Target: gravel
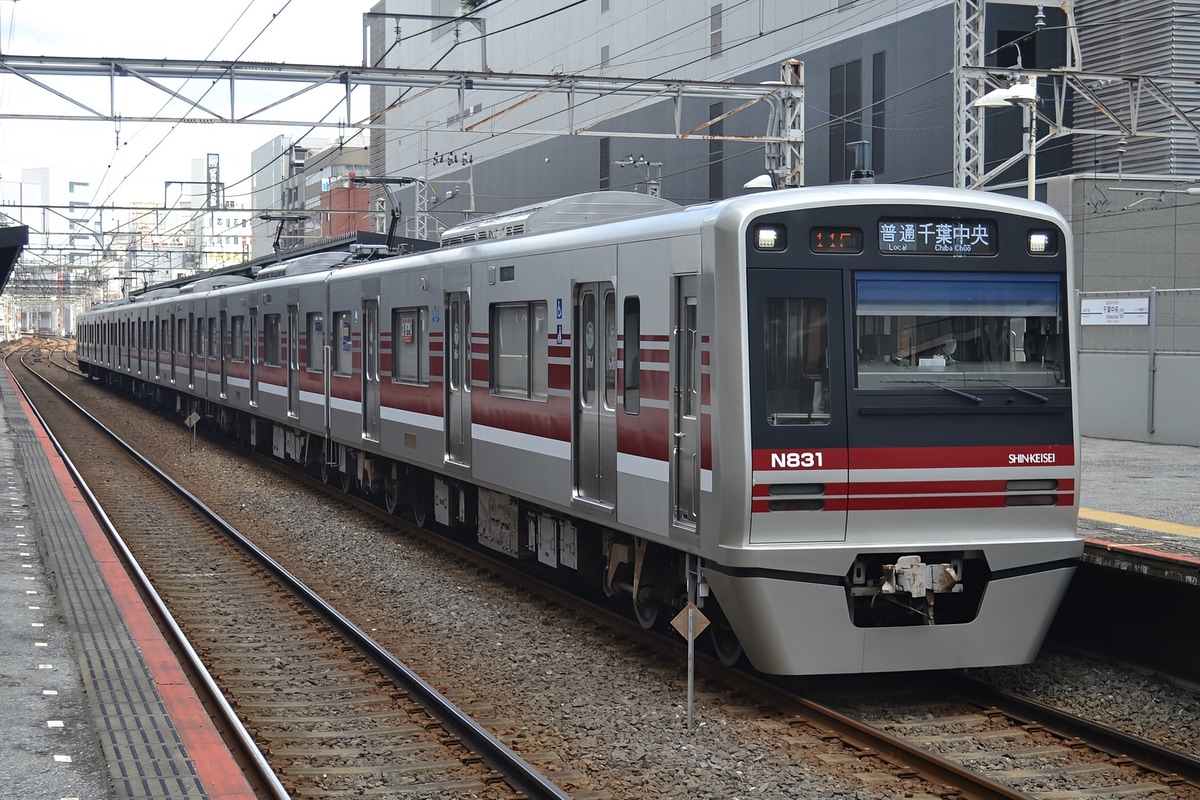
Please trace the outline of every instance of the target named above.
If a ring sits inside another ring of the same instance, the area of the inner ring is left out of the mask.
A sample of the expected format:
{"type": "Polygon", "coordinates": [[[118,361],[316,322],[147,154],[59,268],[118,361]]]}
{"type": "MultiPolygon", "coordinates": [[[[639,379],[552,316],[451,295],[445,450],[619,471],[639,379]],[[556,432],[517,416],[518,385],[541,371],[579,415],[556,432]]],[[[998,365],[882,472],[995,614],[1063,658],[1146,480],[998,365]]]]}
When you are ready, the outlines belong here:
{"type": "MultiPolygon", "coordinates": [[[[436,675],[436,687],[462,705],[483,704],[495,733],[521,753],[558,752],[593,785],[607,786],[613,797],[668,798],[876,798],[902,795],[900,787],[863,786],[848,767],[841,769],[798,748],[770,711],[735,705],[725,690],[698,685],[693,730],[686,727],[686,664],[643,656],[561,609],[515,593],[503,583],[375,520],[303,491],[271,472],[250,466],[202,437],[194,443],[185,428],[150,424],[144,412],[98,389],[88,394],[119,414],[118,432],[158,455],[231,523],[253,535],[274,556],[286,548],[288,568],[304,580],[319,586],[330,600],[420,673],[436,675]]],[[[979,675],[1013,691],[1194,753],[1200,750],[1200,693],[1157,677],[1072,655],[1044,654],[1034,665],[976,671],[979,675]]]]}

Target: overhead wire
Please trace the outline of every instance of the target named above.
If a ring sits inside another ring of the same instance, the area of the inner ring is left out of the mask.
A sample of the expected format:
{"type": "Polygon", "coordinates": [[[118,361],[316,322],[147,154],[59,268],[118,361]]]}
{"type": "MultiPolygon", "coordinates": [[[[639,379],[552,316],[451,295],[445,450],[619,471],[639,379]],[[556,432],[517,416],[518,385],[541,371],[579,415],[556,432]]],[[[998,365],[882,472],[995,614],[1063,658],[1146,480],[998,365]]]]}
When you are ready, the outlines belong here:
{"type": "MultiPolygon", "coordinates": [[[[159,149],[178,128],[184,118],[196,108],[218,83],[215,79],[210,86],[196,99],[176,123],[157,141],[110,191],[102,202],[96,202],[115,159],[111,158],[91,199],[86,208],[93,213],[81,218],[73,218],[69,220],[85,233],[97,237],[105,236],[106,232],[98,230],[92,225],[92,220],[97,213],[102,214],[118,190],[140,168],[145,164],[153,153],[159,149]]],[[[293,1],[285,0],[283,5],[242,49],[235,61],[240,59],[265,33],[293,1]]],[[[208,61],[234,30],[257,0],[250,0],[203,60],[208,61]]],[[[157,209],[151,209],[107,231],[107,235],[115,236],[123,233],[122,229],[127,227],[136,229],[144,217],[156,213],[157,209]]],[[[185,230],[203,210],[196,210],[190,219],[179,222],[173,227],[175,231],[185,230]]],[[[163,218],[159,218],[156,225],[148,233],[152,235],[165,235],[159,229],[163,218]]],[[[167,99],[159,109],[159,113],[171,103],[173,99],[167,99]]],[[[183,88],[194,76],[184,78],[179,88],[183,88]]],[[[173,210],[167,207],[164,212],[173,210]]]]}
{"type": "MultiPolygon", "coordinates": [[[[480,36],[455,43],[455,47],[459,44],[468,44],[485,36],[489,37],[501,34],[514,29],[520,27],[540,21],[554,14],[560,13],[581,4],[587,0],[577,0],[577,2],[570,3],[552,11],[524,20],[502,29],[498,29],[494,31],[490,31],[480,36]]],[[[762,32],[759,37],[748,37],[741,41],[728,43],[725,47],[726,50],[731,50],[752,43],[762,36],[778,33],[792,27],[810,22],[826,14],[833,13],[830,9],[810,16],[804,19],[789,23],[778,27],[770,31],[762,32]]],[[[153,151],[157,149],[175,129],[179,123],[176,123],[164,138],[158,142],[150,152],[146,154],[136,167],[113,189],[105,199],[106,203],[119,188],[132,174],[134,170],[141,166],[153,151]]],[[[548,118],[553,115],[548,115],[537,120],[524,122],[514,129],[490,134],[486,138],[492,138],[510,133],[519,133],[519,128],[524,127],[528,127],[538,121],[541,121],[548,118]]],[[[707,58],[708,56],[702,53],[695,58],[671,68],[675,70],[683,69],[707,58]]],[[[674,33],[681,32],[692,26],[702,25],[707,21],[708,17],[706,16],[678,27],[674,33]]],[[[811,109],[825,113],[830,119],[823,125],[831,124],[840,121],[827,111],[809,104],[811,109]]],[[[423,29],[420,33],[399,39],[389,47],[389,52],[401,41],[419,35],[427,35],[430,29],[423,29]]],[[[622,56],[630,54],[649,45],[651,43],[643,43],[631,48],[623,53],[618,55],[618,59],[622,56]]],[[[893,99],[903,94],[907,91],[911,91],[914,87],[911,87],[895,92],[884,100],[893,99]]],[[[251,175],[227,186],[227,188],[232,188],[248,181],[255,173],[251,173],[251,175]]],[[[478,12],[495,5],[501,0],[495,0],[484,5],[475,11],[478,12]]],[[[351,135],[351,141],[356,137],[360,135],[364,129],[361,128],[351,135]]],[[[895,127],[889,126],[884,129],[897,130],[912,130],[909,128],[895,127]]],[[[200,98],[193,103],[193,109],[202,101],[204,96],[207,95],[207,91],[200,98]]],[[[736,8],[749,2],[749,0],[742,0],[742,2],[735,4],[731,8],[736,8]]],[[[668,37],[656,37],[655,42],[661,45],[664,38],[669,38],[669,34],[668,37]]],[[[283,7],[279,13],[286,9],[292,0],[287,0],[283,7]]],[[[439,26],[445,25],[456,24],[450,21],[439,23],[439,26]]],[[[664,70],[658,73],[658,77],[666,74],[669,70],[664,70]]],[[[929,80],[939,80],[945,77],[945,75],[941,75],[929,80]]],[[[255,41],[261,36],[266,27],[255,37],[255,41]]],[[[308,130],[310,132],[321,126],[315,125],[308,130]]],[[[814,130],[818,129],[822,125],[817,125],[812,128],[814,130]]],[[[864,106],[864,110],[869,109],[872,105],[864,106]]],[[[323,122],[330,114],[326,114],[322,119],[323,122]]],[[[408,166],[407,168],[411,168],[417,164],[415,163],[408,166]]],[[[380,63],[384,56],[375,62],[380,63]]],[[[244,48],[243,54],[247,51],[244,48]]],[[[252,5],[255,0],[251,0],[252,5]]],[[[455,48],[452,46],[451,51],[455,48]]],[[[251,45],[247,45],[247,49],[251,45]]],[[[271,19],[274,21],[275,17],[271,19]]],[[[407,169],[404,167],[400,169],[407,169]]],[[[229,29],[232,30],[233,26],[229,29]]]]}
{"type": "MultiPolygon", "coordinates": [[[[807,109],[826,114],[828,118],[825,122],[809,126],[806,130],[806,134],[814,132],[823,127],[845,121],[852,117],[861,115],[881,103],[890,102],[910,92],[918,90],[924,86],[952,77],[952,72],[948,71],[913,86],[906,87],[893,92],[883,99],[867,104],[840,117],[827,110],[806,102],[807,109]]],[[[902,131],[944,129],[946,126],[899,126],[893,125],[879,126],[869,123],[859,123],[868,129],[879,128],[883,130],[902,131]]],[[[519,134],[519,129],[547,119],[554,115],[547,115],[536,119],[526,121],[513,128],[489,134],[484,138],[491,138],[511,134],[519,134]]],[[[809,22],[829,12],[824,11],[807,18],[787,24],[766,32],[762,35],[777,33],[792,27],[809,22]]],[[[705,17],[682,26],[675,31],[656,38],[654,43],[660,46],[663,41],[670,38],[671,34],[696,25],[701,25],[708,19],[705,17]]],[[[1053,152],[1069,146],[1065,141],[1042,147],[1042,152],[1053,152]]],[[[747,37],[742,40],[726,46],[727,50],[757,41],[758,37],[747,37]]],[[[704,51],[694,59],[673,68],[680,69],[708,58],[707,52],[704,51]]],[[[911,180],[918,181],[933,177],[943,177],[949,174],[947,170],[916,177],[911,180]]],[[[686,169],[674,174],[705,168],[706,164],[686,169]]],[[[1033,36],[1037,31],[1032,31],[1015,42],[1033,36]]],[[[639,45],[626,52],[634,52],[643,45],[639,45]]],[[[1067,28],[1067,26],[1056,26],[1050,30],[1067,28]]],[[[994,55],[1003,48],[998,48],[989,54],[994,55]]],[[[411,164],[406,168],[412,168],[416,164],[411,164]]],[[[494,32],[487,32],[489,37],[494,32]]],[[[473,40],[467,40],[465,44],[473,40]]],[[[664,174],[664,178],[670,175],[664,174]]]]}
{"type": "MultiPolygon", "coordinates": [[[[181,115],[181,119],[172,125],[166,133],[143,155],[141,159],[109,193],[104,202],[108,201],[132,175],[138,169],[156,152],[179,127],[184,119],[192,112],[217,85],[215,78],[199,97],[192,101],[191,106],[181,115]]],[[[293,0],[284,0],[282,7],[277,10],[259,31],[242,49],[233,61],[239,61],[254,45],[290,6],[293,0]]],[[[257,0],[249,0],[248,4],[226,32],[204,58],[205,63],[232,31],[257,0]]],[[[161,108],[165,108],[171,101],[167,100],[161,108]]],[[[185,85],[191,78],[184,81],[185,85]]]]}
{"type": "MultiPolygon", "coordinates": [[[[757,36],[746,37],[723,46],[722,52],[730,51],[756,42],[763,36],[778,34],[795,27],[807,24],[836,12],[836,7],[820,11],[803,18],[776,27],[757,36]]],[[[560,112],[557,111],[519,123],[515,126],[480,136],[484,140],[520,133],[520,128],[526,128],[557,116],[560,112]]],[[[709,50],[703,49],[695,57],[645,78],[649,81],[661,80],[668,74],[676,74],[680,71],[710,58],[709,50]]],[[[701,18],[684,23],[673,30],[655,38],[654,42],[661,47],[662,42],[691,28],[704,25],[710,20],[706,14],[701,18]]],[[[617,93],[613,91],[600,93],[579,103],[578,107],[598,102],[617,93]]],[[[490,37],[511,29],[512,26],[465,40],[462,44],[468,44],[485,36],[490,37]]],[[[632,47],[620,55],[631,54],[643,48],[647,43],[632,47]]],[[[418,161],[399,167],[400,171],[406,171],[419,166],[418,161]]],[[[747,4],[752,0],[741,0],[724,13],[747,4]]],[[[920,6],[919,0],[912,0],[906,8],[920,6]]],[[[542,15],[536,19],[544,19],[547,15],[542,15]]],[[[545,134],[529,134],[540,137],[545,134]]],[[[802,50],[802,46],[797,46],[797,50],[802,50]]],[[[898,8],[897,13],[904,11],[898,8]]]]}

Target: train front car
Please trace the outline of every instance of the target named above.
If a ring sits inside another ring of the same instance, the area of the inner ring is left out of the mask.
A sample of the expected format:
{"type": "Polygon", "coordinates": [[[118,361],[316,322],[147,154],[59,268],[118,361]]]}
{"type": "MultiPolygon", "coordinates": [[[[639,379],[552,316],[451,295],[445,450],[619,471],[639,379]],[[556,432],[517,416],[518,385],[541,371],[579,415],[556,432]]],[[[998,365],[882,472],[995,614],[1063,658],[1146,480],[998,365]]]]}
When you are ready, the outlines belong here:
{"type": "Polygon", "coordinates": [[[1064,219],[1047,206],[974,191],[877,185],[776,192],[732,202],[713,218],[705,264],[716,298],[741,298],[742,316],[717,311],[712,321],[715,372],[746,376],[712,385],[714,520],[702,542],[706,578],[753,665],[765,672],[783,674],[881,672],[1026,663],[1034,659],[1084,548],[1076,532],[1079,467],[1071,342],[1072,244],[1064,219]]]}

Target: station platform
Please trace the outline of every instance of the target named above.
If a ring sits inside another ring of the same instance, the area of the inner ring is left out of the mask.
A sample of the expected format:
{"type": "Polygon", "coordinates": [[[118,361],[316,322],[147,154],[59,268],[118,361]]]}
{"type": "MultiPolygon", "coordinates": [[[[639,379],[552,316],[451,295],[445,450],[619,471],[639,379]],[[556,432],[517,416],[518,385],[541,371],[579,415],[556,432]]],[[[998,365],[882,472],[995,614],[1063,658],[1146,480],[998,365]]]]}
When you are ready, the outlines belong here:
{"type": "Polygon", "coordinates": [[[101,798],[182,798],[234,800],[254,798],[253,793],[63,465],[50,440],[15,389],[10,372],[0,364],[0,502],[5,507],[0,529],[0,707],[4,710],[0,741],[0,795],[5,797],[90,800],[101,798]]]}
{"type": "Polygon", "coordinates": [[[1084,563],[1184,583],[1200,589],[1200,447],[1167,445],[1083,437],[1081,445],[1081,505],[1079,529],[1086,539],[1084,563]]]}

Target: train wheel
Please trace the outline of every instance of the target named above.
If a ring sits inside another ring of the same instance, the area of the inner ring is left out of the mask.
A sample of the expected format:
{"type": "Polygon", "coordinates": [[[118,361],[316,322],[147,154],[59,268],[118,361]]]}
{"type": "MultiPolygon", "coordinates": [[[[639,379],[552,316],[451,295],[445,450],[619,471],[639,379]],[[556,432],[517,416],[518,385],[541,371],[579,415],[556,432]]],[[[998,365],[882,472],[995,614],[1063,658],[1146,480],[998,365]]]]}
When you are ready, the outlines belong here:
{"type": "Polygon", "coordinates": [[[341,488],[344,493],[349,493],[353,484],[353,474],[343,471],[339,473],[340,477],[340,484],[341,488]]]}
{"type": "Polygon", "coordinates": [[[420,528],[426,528],[431,519],[431,511],[428,506],[422,503],[417,503],[410,507],[412,518],[415,525],[420,528]]]}
{"type": "Polygon", "coordinates": [[[432,489],[426,487],[424,482],[415,489],[415,498],[409,508],[414,524],[421,528],[427,528],[433,520],[433,508],[432,489]]]}
{"type": "Polygon", "coordinates": [[[743,649],[741,644],[726,617],[718,609],[708,629],[714,652],[720,662],[727,666],[734,666],[743,658],[743,649]]]}
{"type": "Polygon", "coordinates": [[[322,462],[320,466],[320,478],[324,484],[329,485],[332,480],[332,470],[327,458],[322,458],[322,462]]]}
{"type": "Polygon", "coordinates": [[[434,520],[434,492],[432,479],[428,474],[418,470],[414,470],[406,476],[407,491],[410,502],[408,510],[414,523],[421,528],[427,528],[434,520]]]}
{"type": "Polygon", "coordinates": [[[652,601],[648,603],[641,603],[635,596],[633,599],[633,608],[635,616],[641,627],[648,630],[653,628],[657,623],[661,607],[660,603],[652,601]]]}
{"type": "Polygon", "coordinates": [[[398,480],[390,475],[383,478],[383,495],[385,507],[389,514],[395,514],[399,503],[399,484],[398,480]]]}

